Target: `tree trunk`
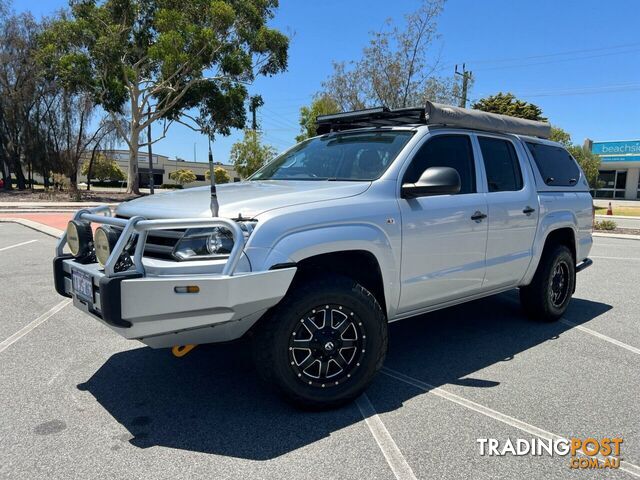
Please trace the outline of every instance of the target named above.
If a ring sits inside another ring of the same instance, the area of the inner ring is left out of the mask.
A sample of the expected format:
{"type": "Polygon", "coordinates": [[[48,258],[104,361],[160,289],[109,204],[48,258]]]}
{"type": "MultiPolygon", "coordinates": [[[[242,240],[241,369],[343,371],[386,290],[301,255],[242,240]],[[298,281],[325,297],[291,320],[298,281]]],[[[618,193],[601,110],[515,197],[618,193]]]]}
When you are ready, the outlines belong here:
{"type": "Polygon", "coordinates": [[[2,187],[6,190],[12,190],[11,173],[11,171],[9,163],[5,161],[3,161],[3,172],[2,170],[4,186],[2,187]]]}
{"type": "Polygon", "coordinates": [[[18,161],[16,167],[16,172],[15,170],[16,176],[17,186],[19,190],[25,190],[26,188],[26,183],[24,173],[21,166],[18,161]]]}
{"type": "Polygon", "coordinates": [[[92,150],[90,160],[87,171],[87,186],[86,190],[89,191],[91,186],[92,173],[93,165],[95,157],[96,152],[100,144],[96,143],[92,150]]]}
{"type": "Polygon", "coordinates": [[[134,194],[140,194],[139,187],[138,160],[138,149],[140,130],[132,123],[130,141],[130,155],[127,182],[127,193],[134,194]]]}

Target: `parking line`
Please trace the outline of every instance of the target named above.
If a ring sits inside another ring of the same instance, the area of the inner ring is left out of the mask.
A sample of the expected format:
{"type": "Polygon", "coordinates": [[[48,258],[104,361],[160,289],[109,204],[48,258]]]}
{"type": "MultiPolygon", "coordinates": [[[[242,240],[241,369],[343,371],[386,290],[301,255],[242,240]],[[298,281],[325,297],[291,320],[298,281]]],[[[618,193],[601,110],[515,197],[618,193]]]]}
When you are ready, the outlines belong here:
{"type": "Polygon", "coordinates": [[[55,314],[71,303],[71,300],[64,300],[37,318],[5,340],[0,343],[0,354],[11,345],[23,337],[43,323],[55,314]]]}
{"type": "MultiPolygon", "coordinates": [[[[553,441],[558,440],[569,441],[566,438],[539,428],[520,420],[442,389],[405,375],[389,368],[383,367],[381,373],[395,379],[413,386],[428,393],[430,393],[486,416],[528,433],[544,439],[553,441]]],[[[619,469],[627,472],[635,476],[640,478],[640,466],[621,460],[619,469]]],[[[604,462],[606,458],[614,458],[612,457],[596,457],[599,462],[604,462]]]]}
{"type": "Polygon", "coordinates": [[[600,333],[578,324],[576,324],[563,318],[559,320],[560,322],[600,339],[628,350],[636,354],[640,354],[640,349],[624,343],[620,341],[600,333]]]}
{"type": "Polygon", "coordinates": [[[0,247],[0,251],[4,251],[9,249],[21,246],[39,241],[35,239],[33,240],[27,241],[13,245],[1,248],[0,247]]]}
{"type": "Polygon", "coordinates": [[[602,259],[606,259],[625,260],[640,261],[640,258],[634,257],[622,257],[602,256],[591,256],[588,258],[602,259]]]}
{"type": "Polygon", "coordinates": [[[365,392],[361,396],[356,399],[356,404],[366,424],[383,454],[387,462],[395,476],[397,480],[417,480],[416,476],[404,457],[371,403],[365,392]]]}

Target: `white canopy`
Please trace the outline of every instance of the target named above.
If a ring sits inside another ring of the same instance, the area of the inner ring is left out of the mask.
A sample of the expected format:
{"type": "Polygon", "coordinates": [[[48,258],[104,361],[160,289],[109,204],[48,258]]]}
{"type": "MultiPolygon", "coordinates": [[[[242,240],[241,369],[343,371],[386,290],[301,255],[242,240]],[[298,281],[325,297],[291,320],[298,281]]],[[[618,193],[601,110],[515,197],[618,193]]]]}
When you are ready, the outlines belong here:
{"type": "Polygon", "coordinates": [[[551,127],[549,123],[529,120],[503,115],[497,114],[434,103],[427,101],[425,108],[425,115],[427,124],[436,125],[444,125],[495,132],[509,133],[532,136],[543,138],[549,138],[551,134],[551,127]]]}

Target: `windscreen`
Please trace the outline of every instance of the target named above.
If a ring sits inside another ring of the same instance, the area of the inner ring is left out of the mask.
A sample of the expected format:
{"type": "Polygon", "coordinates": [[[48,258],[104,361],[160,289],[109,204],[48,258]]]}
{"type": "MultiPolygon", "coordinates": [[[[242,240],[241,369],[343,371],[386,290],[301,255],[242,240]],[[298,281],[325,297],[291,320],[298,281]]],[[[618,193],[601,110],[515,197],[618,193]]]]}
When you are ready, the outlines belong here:
{"type": "Polygon", "coordinates": [[[255,173],[249,180],[325,180],[370,181],[380,177],[413,135],[412,131],[379,131],[375,132],[345,133],[330,134],[305,141],[276,158],[255,173]]]}

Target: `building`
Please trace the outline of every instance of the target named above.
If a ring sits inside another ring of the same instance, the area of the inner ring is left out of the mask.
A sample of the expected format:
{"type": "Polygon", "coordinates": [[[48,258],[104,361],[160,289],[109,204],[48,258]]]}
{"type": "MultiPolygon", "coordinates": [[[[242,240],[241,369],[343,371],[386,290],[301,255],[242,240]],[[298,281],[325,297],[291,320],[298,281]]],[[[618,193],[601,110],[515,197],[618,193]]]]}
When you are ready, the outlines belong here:
{"type": "Polygon", "coordinates": [[[585,146],[601,158],[601,164],[599,170],[599,177],[602,187],[596,191],[594,197],[599,198],[626,199],[631,200],[640,199],[640,140],[618,141],[592,141],[587,138],[585,146]]]}
{"type": "MultiPolygon", "coordinates": [[[[181,169],[187,169],[192,171],[196,176],[196,181],[185,186],[193,186],[204,185],[209,183],[205,178],[205,174],[209,170],[209,166],[208,162],[199,162],[187,161],[179,159],[170,159],[166,156],[157,154],[152,154],[152,173],[154,177],[154,185],[159,186],[163,184],[175,184],[175,182],[169,178],[169,174],[174,171],[181,169]]],[[[140,187],[146,187],[149,185],[149,169],[148,154],[143,152],[138,152],[138,165],[140,180],[140,187]]],[[[129,150],[106,150],[99,152],[109,158],[114,159],[126,174],[129,161],[129,150]]],[[[241,180],[240,175],[234,170],[233,166],[216,162],[215,166],[224,168],[229,175],[232,182],[237,182],[241,180]]],[[[79,182],[86,182],[86,177],[80,176],[79,182]]]]}

